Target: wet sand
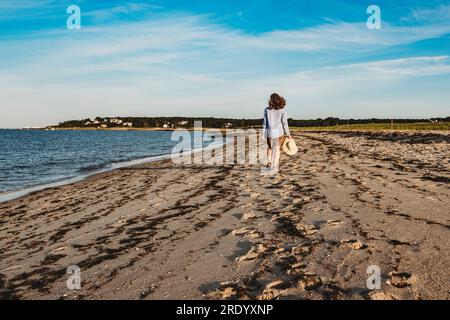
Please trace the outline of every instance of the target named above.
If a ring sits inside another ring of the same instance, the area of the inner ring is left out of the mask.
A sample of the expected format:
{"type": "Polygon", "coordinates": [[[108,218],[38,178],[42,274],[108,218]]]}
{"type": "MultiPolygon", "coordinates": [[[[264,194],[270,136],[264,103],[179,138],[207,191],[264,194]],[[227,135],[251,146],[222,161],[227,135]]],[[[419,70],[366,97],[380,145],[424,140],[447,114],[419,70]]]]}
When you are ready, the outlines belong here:
{"type": "Polygon", "coordinates": [[[15,299],[450,299],[450,213],[450,132],[377,133],[359,132],[295,132],[294,136],[300,150],[296,156],[282,156],[280,173],[275,177],[262,177],[258,165],[229,165],[223,166],[175,165],[168,161],[144,164],[97,175],[78,183],[39,191],[21,198],[0,204],[0,299],[15,299]],[[81,269],[81,290],[68,290],[66,268],[75,264],[81,269]],[[381,272],[381,290],[369,290],[366,285],[367,267],[377,265],[381,272]]]}

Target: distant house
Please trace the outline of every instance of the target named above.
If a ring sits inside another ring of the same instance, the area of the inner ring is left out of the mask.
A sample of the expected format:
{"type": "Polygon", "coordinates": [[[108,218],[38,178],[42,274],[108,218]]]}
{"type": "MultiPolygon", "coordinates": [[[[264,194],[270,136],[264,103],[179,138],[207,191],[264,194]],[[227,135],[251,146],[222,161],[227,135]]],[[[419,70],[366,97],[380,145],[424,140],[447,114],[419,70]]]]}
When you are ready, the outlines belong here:
{"type": "Polygon", "coordinates": [[[164,124],[163,127],[164,128],[168,128],[170,126],[168,124],[164,124]]]}
{"type": "Polygon", "coordinates": [[[97,120],[94,120],[93,123],[94,124],[98,124],[101,123],[97,120]]]}
{"type": "Polygon", "coordinates": [[[179,125],[182,126],[188,125],[189,122],[187,121],[181,121],[180,120],[179,125]]]}
{"type": "Polygon", "coordinates": [[[84,125],[87,126],[91,125],[93,123],[89,121],[87,121],[87,123],[86,121],[84,125]]]}
{"type": "Polygon", "coordinates": [[[123,122],[122,125],[126,127],[132,127],[132,123],[130,122],[123,122]]]}
{"type": "Polygon", "coordinates": [[[228,122],[228,124],[227,122],[224,126],[225,128],[229,128],[233,126],[233,124],[228,122]]]}
{"type": "Polygon", "coordinates": [[[110,123],[111,123],[120,124],[118,125],[122,124],[123,121],[119,119],[115,118],[111,119],[110,118],[110,123]]]}
{"type": "Polygon", "coordinates": [[[100,127],[103,128],[107,128],[108,127],[107,124],[101,124],[100,127]]]}

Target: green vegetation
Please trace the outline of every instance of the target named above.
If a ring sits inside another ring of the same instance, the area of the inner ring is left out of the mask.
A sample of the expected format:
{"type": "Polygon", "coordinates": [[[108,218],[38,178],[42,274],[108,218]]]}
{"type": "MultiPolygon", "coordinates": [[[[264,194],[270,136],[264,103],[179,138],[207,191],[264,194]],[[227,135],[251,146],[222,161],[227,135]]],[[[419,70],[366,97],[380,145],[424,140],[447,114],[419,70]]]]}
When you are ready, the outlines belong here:
{"type": "MultiPolygon", "coordinates": [[[[49,128],[98,129],[146,129],[150,128],[155,129],[194,128],[194,121],[201,121],[203,128],[260,128],[262,125],[262,119],[239,119],[223,118],[201,117],[104,117],[97,117],[94,119],[72,120],[62,122],[55,126],[49,126],[49,128]]],[[[289,125],[293,128],[298,128],[302,130],[388,130],[392,129],[397,130],[450,130],[450,117],[443,118],[421,119],[344,119],[330,117],[323,119],[313,119],[309,120],[301,119],[289,119],[289,125]]]]}
{"type": "Polygon", "coordinates": [[[446,122],[432,123],[428,122],[408,123],[396,123],[395,120],[393,124],[389,123],[377,123],[357,124],[326,126],[297,127],[292,127],[295,129],[307,131],[315,130],[324,131],[335,131],[358,130],[450,130],[450,122],[446,122]]]}

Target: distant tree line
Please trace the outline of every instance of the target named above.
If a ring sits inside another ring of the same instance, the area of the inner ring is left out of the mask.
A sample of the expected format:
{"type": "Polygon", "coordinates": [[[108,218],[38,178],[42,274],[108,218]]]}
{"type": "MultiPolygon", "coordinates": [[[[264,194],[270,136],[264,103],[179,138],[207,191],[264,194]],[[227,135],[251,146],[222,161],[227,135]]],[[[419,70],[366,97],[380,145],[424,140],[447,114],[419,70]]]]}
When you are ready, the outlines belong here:
{"type": "MultiPolygon", "coordinates": [[[[194,121],[202,121],[202,126],[206,128],[237,128],[260,127],[262,123],[262,119],[238,119],[224,118],[202,117],[103,117],[97,117],[93,120],[89,119],[76,120],[72,120],[61,122],[55,127],[64,128],[101,128],[129,127],[138,128],[190,128],[194,127],[194,121]]],[[[374,118],[366,119],[342,119],[333,117],[329,117],[321,120],[321,118],[308,120],[290,118],[288,121],[290,126],[297,127],[321,127],[351,124],[386,123],[390,123],[392,119],[378,119],[374,118]]],[[[395,123],[443,122],[450,122],[450,117],[444,118],[416,119],[393,119],[395,123]]]]}

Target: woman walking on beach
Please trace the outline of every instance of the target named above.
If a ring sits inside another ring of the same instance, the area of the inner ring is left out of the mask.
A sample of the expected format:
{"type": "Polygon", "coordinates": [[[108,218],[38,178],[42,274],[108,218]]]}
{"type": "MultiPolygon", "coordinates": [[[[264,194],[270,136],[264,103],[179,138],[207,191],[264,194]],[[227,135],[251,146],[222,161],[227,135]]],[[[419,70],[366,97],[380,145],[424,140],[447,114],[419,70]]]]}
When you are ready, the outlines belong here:
{"type": "Polygon", "coordinates": [[[270,96],[269,105],[264,111],[263,126],[263,135],[267,140],[267,155],[268,161],[267,168],[271,169],[270,173],[276,173],[278,172],[281,149],[285,138],[291,139],[288,125],[286,112],[284,108],[286,104],[285,99],[276,93],[274,93],[270,96]]]}

